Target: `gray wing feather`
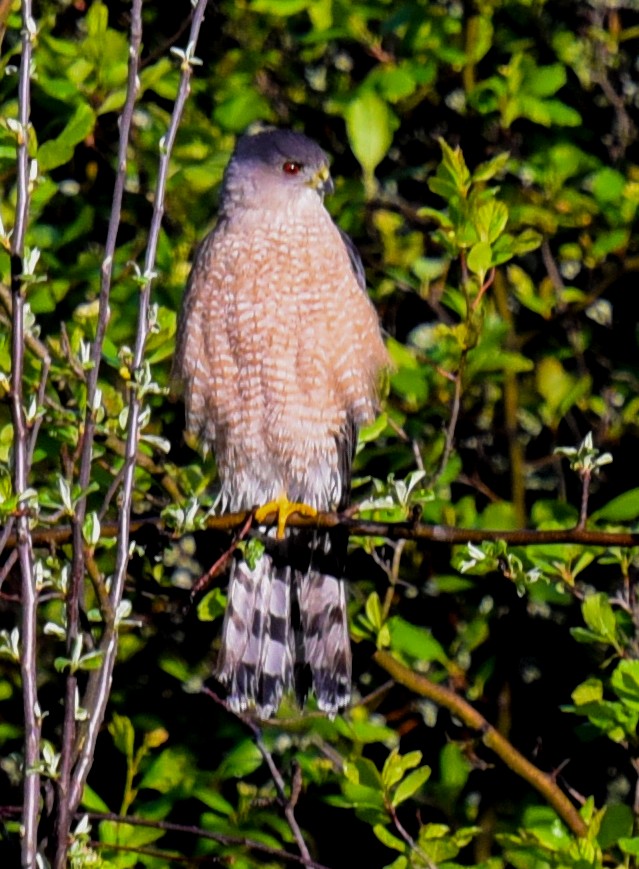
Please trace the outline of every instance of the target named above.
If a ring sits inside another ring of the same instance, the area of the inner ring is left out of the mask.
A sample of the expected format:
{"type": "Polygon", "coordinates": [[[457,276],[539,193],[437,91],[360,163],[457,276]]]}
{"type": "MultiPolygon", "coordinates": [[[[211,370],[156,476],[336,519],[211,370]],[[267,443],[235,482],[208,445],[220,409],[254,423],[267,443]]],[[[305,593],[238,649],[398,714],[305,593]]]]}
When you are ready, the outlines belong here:
{"type": "Polygon", "coordinates": [[[366,292],[366,278],[365,271],[361,257],[351,238],[340,228],[338,227],[339,232],[347,251],[352,269],[358,284],[363,291],[366,292]]]}

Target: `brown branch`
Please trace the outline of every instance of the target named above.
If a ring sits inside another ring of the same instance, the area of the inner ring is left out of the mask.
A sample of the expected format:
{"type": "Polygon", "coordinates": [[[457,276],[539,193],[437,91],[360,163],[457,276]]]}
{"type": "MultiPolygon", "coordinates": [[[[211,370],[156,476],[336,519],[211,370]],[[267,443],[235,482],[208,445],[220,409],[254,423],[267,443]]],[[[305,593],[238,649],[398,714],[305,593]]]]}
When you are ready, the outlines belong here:
{"type": "Polygon", "coordinates": [[[250,512],[245,522],[233,536],[231,543],[218,559],[214,563],[194,584],[190,593],[191,602],[202,593],[201,592],[208,588],[214,578],[225,569],[227,564],[232,556],[238,543],[245,538],[249,531],[253,522],[254,516],[250,512]]]}
{"type": "Polygon", "coordinates": [[[463,698],[450,689],[432,682],[424,676],[413,671],[396,660],[389,652],[379,651],[374,654],[375,661],[398,682],[421,696],[427,697],[438,705],[447,709],[467,726],[479,732],[483,743],[495,753],[516,774],[533,786],[551,805],[576,836],[585,836],[587,832],[586,824],[572,804],[558,786],[553,778],[536,767],[522,755],[475,709],[463,698]]]}
{"type": "Polygon", "coordinates": [[[284,812],[285,817],[300,852],[302,863],[309,868],[314,865],[307,845],[295,816],[295,808],[301,788],[301,781],[298,767],[297,780],[293,781],[290,799],[286,793],[286,788],[283,778],[263,740],[261,729],[253,718],[231,709],[227,703],[208,687],[204,686],[202,691],[228,712],[237,718],[252,732],[257,746],[268,768],[278,794],[278,801],[284,812]]]}
{"type": "Polygon", "coordinates": [[[87,815],[91,820],[102,821],[109,821],[126,825],[146,827],[184,834],[217,842],[221,844],[242,847],[277,858],[280,860],[301,865],[309,869],[329,869],[324,865],[312,860],[308,861],[298,855],[266,845],[262,843],[248,838],[212,832],[199,827],[157,820],[151,820],[129,816],[125,817],[112,813],[83,812],[82,816],[87,815]]]}
{"type": "MultiPolygon", "coordinates": [[[[320,512],[316,517],[310,518],[294,515],[287,520],[287,526],[317,530],[345,529],[350,535],[365,537],[382,537],[391,540],[409,540],[447,545],[461,545],[501,540],[512,546],[521,546],[570,543],[587,546],[606,547],[633,547],[639,545],[639,532],[616,532],[582,529],[578,527],[546,530],[526,529],[513,530],[464,528],[444,525],[434,525],[411,521],[387,522],[357,518],[347,513],[320,512]]],[[[231,533],[239,531],[252,516],[252,511],[209,517],[205,524],[208,530],[231,533]]],[[[53,528],[35,528],[32,532],[33,544],[40,547],[60,545],[69,541],[72,531],[70,526],[63,525],[53,528]]],[[[179,536],[156,515],[131,521],[129,530],[134,534],[144,527],[157,527],[160,531],[173,537],[179,536]]],[[[119,526],[118,522],[106,522],[101,525],[101,537],[112,538],[118,535],[119,526]]],[[[17,544],[17,535],[13,532],[7,536],[6,546],[13,549],[17,544]]],[[[265,526],[275,526],[276,518],[267,518],[261,523],[265,526]]]]}

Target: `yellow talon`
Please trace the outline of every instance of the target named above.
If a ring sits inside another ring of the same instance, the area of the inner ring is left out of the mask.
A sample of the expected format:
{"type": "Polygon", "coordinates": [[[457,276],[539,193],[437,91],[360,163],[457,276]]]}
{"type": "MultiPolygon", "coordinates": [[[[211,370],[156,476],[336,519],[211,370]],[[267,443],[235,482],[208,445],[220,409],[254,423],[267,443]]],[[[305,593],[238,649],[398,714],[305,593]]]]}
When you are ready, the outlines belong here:
{"type": "Polygon", "coordinates": [[[255,520],[259,523],[263,522],[273,513],[277,514],[277,539],[283,539],[288,518],[295,513],[308,517],[312,517],[317,516],[317,510],[309,505],[302,503],[289,501],[285,493],[281,493],[276,500],[271,501],[255,510],[255,520]]]}

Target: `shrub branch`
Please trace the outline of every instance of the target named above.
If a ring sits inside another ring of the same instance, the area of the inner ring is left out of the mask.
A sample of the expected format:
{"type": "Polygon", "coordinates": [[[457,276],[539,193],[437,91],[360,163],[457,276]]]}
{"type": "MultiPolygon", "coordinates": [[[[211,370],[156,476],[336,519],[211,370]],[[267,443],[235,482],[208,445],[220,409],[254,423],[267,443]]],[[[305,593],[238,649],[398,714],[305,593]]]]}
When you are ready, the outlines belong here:
{"type": "Polygon", "coordinates": [[[21,583],[21,646],[20,663],[23,694],[24,738],[24,780],[22,822],[21,864],[24,869],[35,869],[37,854],[37,829],[40,801],[40,778],[39,774],[41,719],[37,691],[37,608],[38,600],[27,501],[22,497],[27,492],[29,475],[30,437],[24,411],[23,388],[25,332],[24,328],[26,283],[25,278],[25,239],[30,197],[29,185],[30,167],[28,148],[30,113],[30,74],[32,59],[32,40],[35,33],[31,0],[21,0],[22,46],[18,85],[17,161],[17,197],[14,226],[11,242],[11,302],[12,332],[11,355],[11,410],[13,429],[13,489],[19,499],[15,524],[21,583]]]}
{"type": "Polygon", "coordinates": [[[424,676],[413,671],[396,660],[389,652],[379,651],[374,654],[375,661],[398,682],[417,694],[428,698],[438,705],[447,709],[467,726],[479,732],[483,743],[501,758],[507,766],[536,789],[549,803],[576,836],[584,836],[587,832],[586,824],[572,804],[558,786],[553,778],[536,767],[522,755],[475,709],[464,699],[450,689],[434,683],[424,676]]]}

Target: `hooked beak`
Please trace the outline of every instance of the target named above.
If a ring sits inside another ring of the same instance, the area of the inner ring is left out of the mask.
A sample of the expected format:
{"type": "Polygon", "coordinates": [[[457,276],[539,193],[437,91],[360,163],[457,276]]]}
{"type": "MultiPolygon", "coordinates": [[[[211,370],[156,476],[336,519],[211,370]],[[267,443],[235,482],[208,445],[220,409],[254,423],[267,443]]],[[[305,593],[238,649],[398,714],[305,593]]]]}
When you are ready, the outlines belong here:
{"type": "Polygon", "coordinates": [[[325,165],[309,180],[309,186],[316,190],[322,198],[327,194],[331,194],[334,190],[334,186],[328,166],[325,165]]]}

